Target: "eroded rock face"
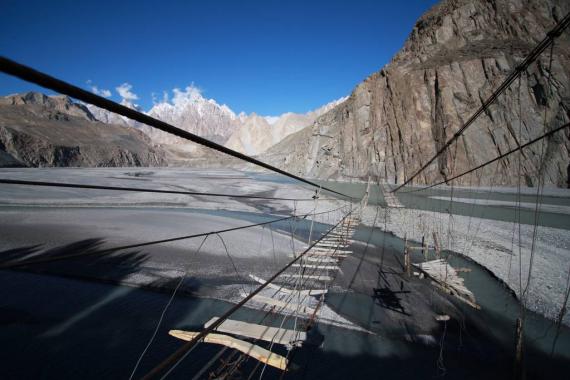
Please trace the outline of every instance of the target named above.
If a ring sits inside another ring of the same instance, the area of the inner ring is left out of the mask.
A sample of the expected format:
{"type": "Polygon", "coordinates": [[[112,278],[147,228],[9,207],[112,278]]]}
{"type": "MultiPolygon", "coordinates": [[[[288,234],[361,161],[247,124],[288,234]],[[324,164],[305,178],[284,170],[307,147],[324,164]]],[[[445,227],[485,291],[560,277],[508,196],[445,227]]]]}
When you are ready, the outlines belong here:
{"type": "MultiPolygon", "coordinates": [[[[404,46],[389,64],[357,86],[349,99],[321,117],[310,127],[290,136],[267,152],[263,159],[272,164],[305,176],[338,179],[377,177],[391,182],[400,183],[417,171],[461,126],[499,85],[524,57],[570,9],[570,2],[555,0],[474,0],[448,0],[437,5],[419,19],[404,46]]],[[[570,35],[567,30],[556,43],[552,65],[551,87],[548,81],[549,53],[543,54],[537,64],[531,65],[519,83],[515,82],[498,101],[470,127],[454,146],[418,178],[414,183],[432,183],[459,173],[490,159],[544,133],[546,115],[546,129],[557,127],[569,121],[570,81],[570,35]]],[[[522,184],[532,185],[536,181],[541,152],[545,153],[545,182],[565,187],[570,146],[567,131],[525,150],[521,165],[522,184]]],[[[496,166],[492,165],[473,176],[465,176],[458,184],[513,184],[518,182],[518,155],[513,155],[496,166]]]]}
{"type": "Polygon", "coordinates": [[[345,100],[345,97],[333,101],[321,107],[309,112],[302,114],[288,112],[276,117],[272,117],[272,122],[269,122],[267,117],[262,117],[253,113],[248,116],[244,116],[241,121],[241,125],[232,134],[224,146],[245,154],[256,156],[264,152],[281,141],[286,137],[307,127],[313,124],[317,118],[345,100]]]}
{"type": "Polygon", "coordinates": [[[165,165],[164,152],[152,145],[148,137],[136,129],[98,122],[86,107],[62,96],[47,96],[36,92],[0,98],[0,166],[7,167],[23,166],[40,167],[65,167],[150,166],[158,166],[165,165]]]}

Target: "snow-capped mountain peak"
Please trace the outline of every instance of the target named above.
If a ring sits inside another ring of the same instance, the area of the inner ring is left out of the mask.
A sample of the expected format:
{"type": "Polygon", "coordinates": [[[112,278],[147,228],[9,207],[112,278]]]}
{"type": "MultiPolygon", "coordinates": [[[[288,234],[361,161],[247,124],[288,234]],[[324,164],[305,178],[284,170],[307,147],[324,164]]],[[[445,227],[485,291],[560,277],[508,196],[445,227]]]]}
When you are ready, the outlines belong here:
{"type": "MultiPolygon", "coordinates": [[[[160,102],[155,103],[147,113],[148,115],[205,138],[224,144],[240,124],[238,116],[225,104],[220,105],[215,100],[204,98],[200,89],[192,85],[182,89],[174,89],[170,98],[167,93],[160,102]]],[[[90,110],[97,119],[106,123],[119,124],[139,128],[148,135],[155,143],[166,144],[176,144],[185,143],[185,140],[172,135],[93,106],[89,106],[90,110]]],[[[130,99],[123,98],[121,104],[140,110],[130,99]]]]}
{"type": "MultiPolygon", "coordinates": [[[[225,145],[230,148],[247,154],[254,155],[260,154],[290,134],[294,133],[312,124],[316,118],[346,99],[342,98],[305,114],[299,114],[288,112],[278,116],[261,116],[254,113],[248,115],[243,112],[236,114],[227,105],[218,103],[213,99],[206,99],[198,87],[191,85],[181,89],[175,88],[170,94],[165,93],[160,101],[156,101],[152,107],[146,114],[194,134],[225,145]]],[[[187,142],[180,138],[91,105],[87,106],[96,119],[106,123],[123,125],[138,128],[147,134],[157,144],[186,144],[187,142]]],[[[138,97],[131,92],[132,86],[125,83],[120,87],[124,95],[121,104],[134,109],[141,110],[134,102],[138,97]]]]}
{"type": "Polygon", "coordinates": [[[265,120],[271,125],[272,125],[279,120],[280,116],[264,116],[265,120]]]}

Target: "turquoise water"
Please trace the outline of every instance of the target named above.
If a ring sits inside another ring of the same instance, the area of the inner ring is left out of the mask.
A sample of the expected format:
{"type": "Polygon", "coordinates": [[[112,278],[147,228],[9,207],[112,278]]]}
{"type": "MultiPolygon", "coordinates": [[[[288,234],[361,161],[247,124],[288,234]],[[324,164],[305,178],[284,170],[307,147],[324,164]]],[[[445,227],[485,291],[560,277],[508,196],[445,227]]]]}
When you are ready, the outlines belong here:
{"type": "MultiPolygon", "coordinates": [[[[134,288],[38,274],[1,271],[0,313],[3,366],[3,378],[11,379],[32,378],[127,378],[151,335],[162,309],[168,301],[169,294],[134,288]]],[[[474,293],[483,310],[475,311],[466,306],[462,308],[476,322],[464,329],[461,343],[456,341],[457,335],[450,323],[445,346],[445,373],[435,365],[440,353],[440,346],[409,342],[396,335],[392,338],[317,324],[310,332],[311,344],[293,352],[292,360],[299,369],[286,378],[335,379],[356,378],[376,378],[380,372],[387,377],[414,379],[420,373],[430,377],[444,376],[453,379],[488,377],[492,379],[504,378],[511,368],[510,356],[513,344],[513,325],[519,309],[519,303],[504,286],[477,264],[451,254],[451,265],[473,269],[464,275],[466,284],[474,293]]],[[[196,330],[213,316],[220,315],[232,305],[224,301],[178,296],[171,306],[154,343],[142,363],[139,376],[180,346],[180,341],[168,336],[168,329],[196,330]]],[[[527,350],[530,362],[529,367],[537,369],[533,359],[544,361],[550,351],[554,330],[551,322],[532,312],[528,312],[527,327],[527,350]]],[[[365,327],[372,320],[369,307],[373,302],[370,297],[355,293],[331,294],[327,298],[327,303],[334,307],[340,297],[344,298],[341,314],[365,327]]],[[[200,345],[198,349],[173,372],[172,378],[187,378],[199,371],[221,348],[214,345],[200,345]]],[[[387,249],[402,250],[403,242],[392,235],[360,227],[356,237],[387,249]]],[[[556,355],[548,365],[557,369],[570,367],[569,332],[564,327],[556,348],[556,355]]],[[[238,311],[232,318],[257,323],[278,326],[282,318],[245,308],[238,311]]],[[[240,368],[244,374],[254,370],[256,362],[249,360],[240,368]]],[[[264,378],[276,378],[280,373],[270,368],[264,378]]],[[[275,347],[276,352],[286,354],[284,347],[275,347]]],[[[290,320],[283,326],[291,328],[294,320],[290,320]]]]}
{"type": "MultiPolygon", "coordinates": [[[[517,202],[518,195],[491,189],[472,190],[464,189],[455,189],[439,187],[423,191],[415,192],[406,192],[415,188],[404,188],[395,194],[399,200],[406,208],[447,213],[451,210],[453,214],[458,215],[476,217],[509,222],[514,222],[517,218],[516,208],[503,205],[478,205],[446,200],[434,199],[430,197],[439,196],[513,202],[517,202]]],[[[542,210],[538,220],[538,225],[570,230],[570,215],[550,212],[542,210]]],[[[366,189],[367,183],[349,183],[329,181],[318,181],[324,185],[358,199],[362,198],[366,189]]],[[[540,199],[542,204],[558,206],[570,206],[570,196],[544,196],[540,199]]],[[[387,206],[383,196],[377,185],[371,185],[368,205],[374,205],[387,206]]],[[[520,209],[520,223],[525,224],[534,224],[534,209],[520,209]]],[[[536,203],[536,194],[522,194],[519,202],[536,203]]]]}
{"type": "MultiPolygon", "coordinates": [[[[472,317],[477,316],[475,320],[479,328],[487,330],[507,350],[512,347],[515,322],[520,316],[521,304],[510,289],[500,280],[494,277],[490,272],[480,265],[454,252],[444,251],[443,255],[448,257],[450,265],[455,268],[466,268],[471,271],[460,274],[467,288],[473,292],[478,303],[481,307],[481,311],[476,311],[466,304],[460,302],[456,305],[472,317]]],[[[554,322],[537,313],[526,309],[526,324],[525,329],[528,345],[544,354],[550,354],[555,333],[554,322]]],[[[356,238],[378,247],[384,247],[385,252],[403,252],[403,240],[390,233],[383,233],[377,229],[373,230],[368,227],[360,226],[356,238]]],[[[556,344],[555,353],[570,361],[570,328],[563,326],[556,344]]],[[[357,314],[356,318],[362,326],[367,326],[371,320],[366,307],[356,308],[357,304],[365,305],[366,301],[360,296],[355,296],[354,307],[350,309],[357,314]],[[360,310],[361,315],[357,316],[360,310]]],[[[424,256],[418,252],[412,252],[412,262],[424,262],[424,256]]],[[[366,255],[377,255],[378,251],[372,250],[366,255]]],[[[427,259],[434,259],[432,251],[427,259]]],[[[419,241],[410,243],[414,245],[420,245],[419,241]]],[[[343,293],[337,296],[346,297],[343,293]]]]}
{"type": "MultiPolygon", "coordinates": [[[[168,300],[168,294],[151,292],[140,289],[32,274],[2,272],[1,276],[3,285],[0,291],[0,306],[3,327],[0,331],[3,379],[41,378],[124,379],[128,377],[152,333],[161,311],[168,300]]],[[[390,341],[375,336],[317,324],[310,333],[314,343],[296,352],[292,360],[300,370],[287,377],[321,379],[324,374],[328,378],[344,378],[351,373],[366,377],[382,370],[384,361],[390,358],[401,360],[419,355],[414,346],[406,342],[390,341]]],[[[231,306],[226,302],[209,299],[200,299],[182,296],[177,298],[171,306],[153,344],[144,359],[137,375],[143,374],[179,347],[181,342],[167,334],[169,329],[196,330],[214,315],[219,315],[231,306]]],[[[199,371],[221,347],[213,345],[200,345],[172,374],[171,378],[187,378],[199,371]]],[[[235,319],[278,326],[282,319],[274,316],[267,317],[259,311],[244,308],[233,314],[235,319]]],[[[254,369],[256,363],[249,359],[240,369],[247,374],[254,369]]],[[[278,372],[268,367],[264,378],[277,378],[278,372]]],[[[406,373],[406,367],[394,367],[392,374],[406,373]]],[[[425,352],[427,360],[419,364],[428,368],[432,359],[425,352]]],[[[274,351],[285,354],[283,347],[275,347],[274,351]]],[[[292,327],[292,320],[284,325],[292,327]]]]}

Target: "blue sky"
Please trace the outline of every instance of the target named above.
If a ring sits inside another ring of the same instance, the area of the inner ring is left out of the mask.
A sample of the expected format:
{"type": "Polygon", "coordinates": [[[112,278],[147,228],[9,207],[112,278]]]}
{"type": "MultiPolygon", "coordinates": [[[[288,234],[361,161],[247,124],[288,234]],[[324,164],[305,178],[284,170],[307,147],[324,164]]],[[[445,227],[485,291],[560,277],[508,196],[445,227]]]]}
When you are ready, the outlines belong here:
{"type": "MultiPolygon", "coordinates": [[[[193,84],[202,90],[204,96],[228,105],[235,112],[254,112],[264,115],[277,115],[287,111],[305,112],[350,93],[355,85],[387,63],[401,47],[418,17],[436,2],[431,0],[369,1],[361,0],[293,1],[143,1],[68,1],[2,0],[0,15],[0,54],[86,88],[93,86],[111,91],[111,99],[121,100],[116,88],[125,82],[131,85],[130,92],[138,97],[135,102],[148,110],[153,104],[152,94],[159,98],[166,92],[193,84]]],[[[0,73],[0,95],[40,89],[0,73]]]]}

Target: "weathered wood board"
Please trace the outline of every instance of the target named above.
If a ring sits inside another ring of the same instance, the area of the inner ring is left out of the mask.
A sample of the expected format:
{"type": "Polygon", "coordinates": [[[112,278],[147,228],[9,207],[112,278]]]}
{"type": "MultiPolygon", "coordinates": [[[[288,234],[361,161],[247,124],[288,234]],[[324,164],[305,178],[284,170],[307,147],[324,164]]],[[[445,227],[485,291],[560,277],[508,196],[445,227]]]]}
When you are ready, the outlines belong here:
{"type": "MultiPolygon", "coordinates": [[[[280,355],[248,342],[234,338],[230,336],[221,334],[210,333],[205,336],[203,340],[206,343],[210,343],[222,345],[235,349],[273,367],[283,370],[286,370],[288,362],[286,358],[280,355]]],[[[179,330],[170,330],[169,334],[177,338],[187,341],[194,339],[200,332],[195,332],[179,330]]]]}

